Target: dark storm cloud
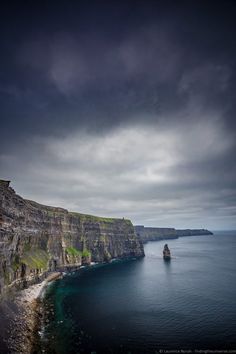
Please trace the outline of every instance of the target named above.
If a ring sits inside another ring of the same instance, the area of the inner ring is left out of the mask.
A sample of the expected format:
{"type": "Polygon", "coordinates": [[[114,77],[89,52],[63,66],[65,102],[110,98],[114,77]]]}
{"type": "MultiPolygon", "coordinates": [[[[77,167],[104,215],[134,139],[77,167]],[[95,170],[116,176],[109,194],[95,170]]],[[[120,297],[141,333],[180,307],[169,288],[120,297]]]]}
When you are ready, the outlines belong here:
{"type": "MultiPolygon", "coordinates": [[[[234,51],[231,47],[232,36],[230,4],[217,10],[217,4],[213,10],[197,4],[177,6],[172,3],[149,3],[145,6],[141,3],[122,5],[98,4],[94,6],[59,4],[56,9],[53,5],[31,6],[22,4],[11,8],[2,26],[5,35],[1,52],[7,54],[2,58],[3,66],[1,91],[3,95],[2,104],[5,114],[12,116],[8,120],[19,134],[18,124],[20,119],[23,132],[35,130],[44,132],[45,124],[48,131],[55,131],[55,126],[64,130],[66,124],[70,128],[85,122],[93,127],[99,119],[102,126],[109,127],[124,119],[124,113],[135,113],[141,110],[154,112],[170,110],[174,110],[188,100],[188,91],[178,89],[180,85],[191,85],[191,77],[198,76],[196,71],[202,67],[198,82],[203,78],[208,82],[208,77],[214,74],[222,76],[214,87],[214,91],[223,84],[220,80],[227,80],[227,74],[231,69],[234,51]],[[223,25],[217,30],[220,19],[223,25]]],[[[212,96],[213,85],[207,85],[207,94],[212,96]]]]}
{"type": "Polygon", "coordinates": [[[235,212],[235,94],[236,90],[235,69],[236,60],[235,37],[235,17],[236,7],[234,2],[175,2],[171,1],[125,2],[100,2],[87,3],[72,2],[44,3],[14,2],[2,9],[0,75],[1,133],[0,163],[2,176],[15,180],[16,187],[28,197],[86,212],[132,217],[135,222],[143,222],[150,225],[198,226],[233,227],[235,212]]]}

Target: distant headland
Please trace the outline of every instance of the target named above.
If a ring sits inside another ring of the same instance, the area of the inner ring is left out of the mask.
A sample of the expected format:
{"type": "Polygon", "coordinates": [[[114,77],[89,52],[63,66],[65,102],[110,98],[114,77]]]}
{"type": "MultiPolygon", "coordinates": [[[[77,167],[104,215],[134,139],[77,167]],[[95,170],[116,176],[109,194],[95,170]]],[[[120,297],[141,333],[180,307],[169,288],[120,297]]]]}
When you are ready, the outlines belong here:
{"type": "Polygon", "coordinates": [[[145,243],[149,241],[155,241],[171,239],[177,239],[178,237],[191,236],[213,235],[214,234],[210,231],[205,229],[182,229],[168,228],[150,227],[146,227],[142,225],[136,225],[138,226],[134,226],[136,234],[140,238],[143,243],[145,243]]]}

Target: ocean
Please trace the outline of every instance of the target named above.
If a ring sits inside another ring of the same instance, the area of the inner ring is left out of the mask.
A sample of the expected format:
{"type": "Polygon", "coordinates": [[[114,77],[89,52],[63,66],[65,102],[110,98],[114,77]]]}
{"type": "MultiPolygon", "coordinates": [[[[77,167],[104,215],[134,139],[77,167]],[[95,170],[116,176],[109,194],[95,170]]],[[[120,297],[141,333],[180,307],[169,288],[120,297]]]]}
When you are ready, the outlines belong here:
{"type": "Polygon", "coordinates": [[[94,354],[119,353],[135,354],[156,353],[165,353],[170,351],[211,350],[220,349],[229,350],[236,349],[236,232],[215,232],[214,236],[202,236],[184,237],[173,240],[154,242],[150,242],[145,245],[145,251],[146,257],[142,259],[125,261],[85,268],[70,274],[50,285],[45,296],[45,323],[41,336],[42,349],[47,353],[68,354],[90,353],[94,354]],[[169,245],[172,255],[171,262],[165,262],[162,257],[162,251],[165,243],[169,245]]]}

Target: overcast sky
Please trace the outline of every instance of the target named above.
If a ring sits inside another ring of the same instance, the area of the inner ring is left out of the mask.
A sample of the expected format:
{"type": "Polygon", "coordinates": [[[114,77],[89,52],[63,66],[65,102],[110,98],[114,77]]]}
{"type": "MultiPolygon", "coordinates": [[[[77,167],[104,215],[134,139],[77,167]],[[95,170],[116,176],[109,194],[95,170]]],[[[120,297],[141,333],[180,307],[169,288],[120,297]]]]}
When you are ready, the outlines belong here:
{"type": "Polygon", "coordinates": [[[130,218],[134,224],[183,228],[236,229],[236,165],[235,161],[236,91],[236,1],[45,1],[23,1],[8,1],[6,6],[1,5],[0,36],[0,178],[9,179],[19,195],[45,204],[59,206],[75,211],[106,216],[130,218]]]}

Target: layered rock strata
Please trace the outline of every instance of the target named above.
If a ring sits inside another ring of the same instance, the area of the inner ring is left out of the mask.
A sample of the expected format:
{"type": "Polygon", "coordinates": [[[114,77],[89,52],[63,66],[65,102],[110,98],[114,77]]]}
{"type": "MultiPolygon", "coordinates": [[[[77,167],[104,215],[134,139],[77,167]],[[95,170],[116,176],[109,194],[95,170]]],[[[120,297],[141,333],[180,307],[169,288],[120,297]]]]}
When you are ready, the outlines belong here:
{"type": "Polygon", "coordinates": [[[33,201],[22,199],[10,186],[10,182],[0,180],[0,295],[7,289],[11,287],[22,287],[35,282],[47,275],[49,271],[61,270],[70,267],[78,267],[83,264],[108,261],[114,258],[135,257],[145,256],[142,243],[136,235],[131,221],[124,219],[104,218],[72,212],[61,208],[42,205],[33,201]]]}

